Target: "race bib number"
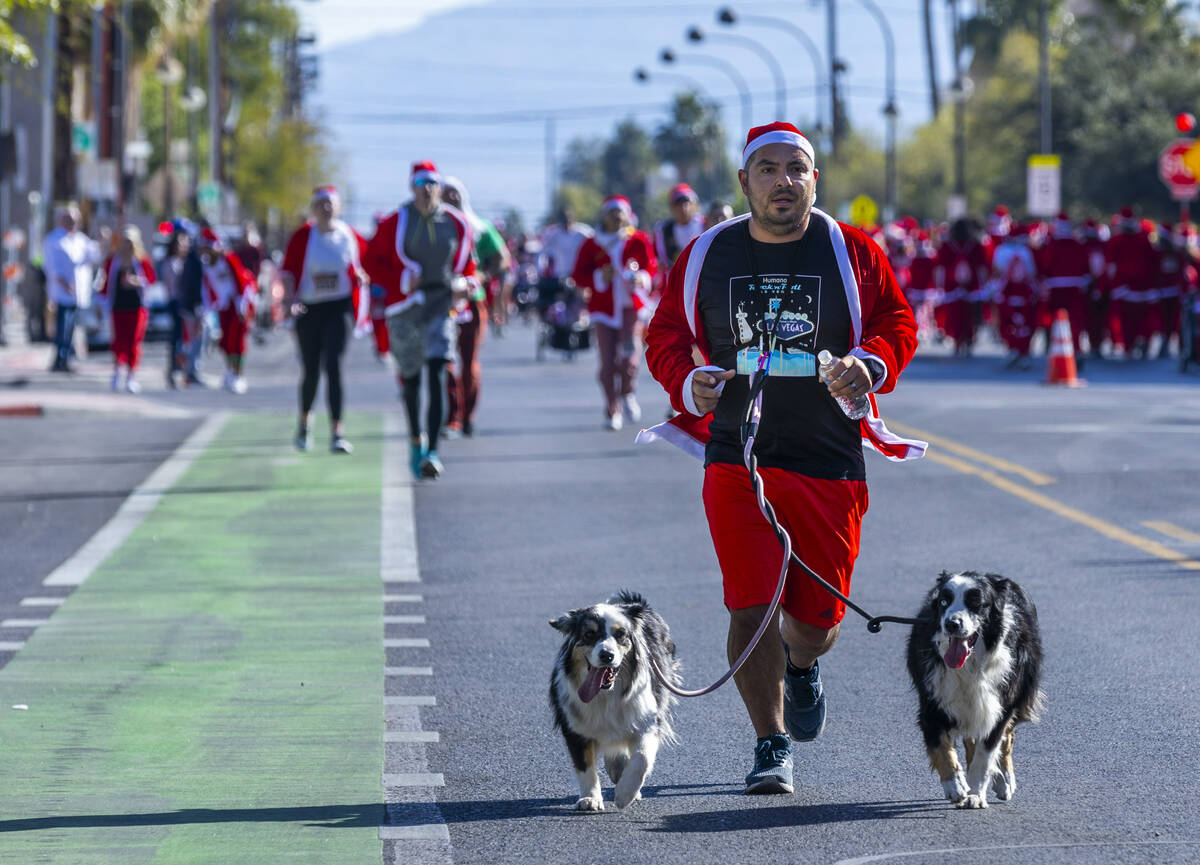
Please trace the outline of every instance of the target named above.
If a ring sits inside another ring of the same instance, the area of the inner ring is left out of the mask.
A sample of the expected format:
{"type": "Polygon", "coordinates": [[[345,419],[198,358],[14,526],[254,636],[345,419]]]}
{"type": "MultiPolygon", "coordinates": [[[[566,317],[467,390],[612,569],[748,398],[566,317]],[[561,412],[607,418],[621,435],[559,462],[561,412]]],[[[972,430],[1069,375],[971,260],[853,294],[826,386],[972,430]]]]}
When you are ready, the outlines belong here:
{"type": "Polygon", "coordinates": [[[314,295],[319,297],[332,295],[337,293],[339,286],[339,273],[314,273],[312,277],[313,291],[314,295]]]}

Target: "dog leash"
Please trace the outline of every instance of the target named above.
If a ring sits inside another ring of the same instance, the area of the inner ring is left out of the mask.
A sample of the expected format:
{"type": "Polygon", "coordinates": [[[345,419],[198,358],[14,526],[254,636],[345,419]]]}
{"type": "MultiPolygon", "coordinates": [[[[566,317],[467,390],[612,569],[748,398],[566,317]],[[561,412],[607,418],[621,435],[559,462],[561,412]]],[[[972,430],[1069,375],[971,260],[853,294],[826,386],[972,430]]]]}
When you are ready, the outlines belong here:
{"type": "Polygon", "coordinates": [[[757,460],[753,451],[761,414],[762,396],[776,342],[776,331],[780,317],[777,311],[770,333],[765,356],[760,356],[758,368],[752,377],[741,434],[744,445],[743,456],[760,510],[771,526],[784,551],[780,573],[775,591],[767,611],[749,643],[727,672],[710,685],[696,690],[683,689],[671,682],[651,656],[649,665],[663,686],[676,695],[682,697],[699,697],[713,692],[735,675],[756,648],[766,631],[776,621],[790,563],[795,562],[812,580],[866,620],[869,633],[879,633],[884,623],[915,625],[924,620],[917,618],[885,615],[873,616],[848,598],[805,563],[793,550],[790,536],[777,520],[774,509],[765,495],[762,479],[757,470],[757,460]]]}

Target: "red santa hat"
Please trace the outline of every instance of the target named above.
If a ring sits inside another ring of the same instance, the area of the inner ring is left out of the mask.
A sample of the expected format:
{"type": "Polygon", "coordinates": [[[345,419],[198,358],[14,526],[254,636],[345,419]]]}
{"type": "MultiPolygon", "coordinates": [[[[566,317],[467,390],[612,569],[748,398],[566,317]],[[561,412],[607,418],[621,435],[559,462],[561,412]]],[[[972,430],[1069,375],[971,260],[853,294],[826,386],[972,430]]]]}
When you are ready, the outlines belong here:
{"type": "Polygon", "coordinates": [[[331,185],[319,186],[314,188],[311,199],[312,203],[322,200],[328,200],[336,204],[341,200],[336,187],[331,185]]]}
{"type": "Polygon", "coordinates": [[[752,154],[761,147],[776,143],[782,143],[789,144],[803,151],[815,165],[815,151],[808,139],[792,124],[785,122],[778,121],[770,124],[754,127],[749,130],[742,156],[742,168],[745,169],[752,154]]]}
{"type": "Polygon", "coordinates": [[[420,161],[413,163],[411,171],[410,181],[414,186],[421,185],[428,183],[441,183],[441,176],[437,169],[435,164],[431,161],[420,161]]]}
{"type": "Polygon", "coordinates": [[[1003,205],[997,205],[988,217],[987,224],[987,230],[990,235],[1000,237],[1007,236],[1012,226],[1012,221],[1007,207],[1003,205]]]}
{"type": "Polygon", "coordinates": [[[685,200],[694,202],[698,202],[698,197],[694,190],[686,183],[679,183],[671,190],[670,199],[672,204],[678,201],[685,200]]]}
{"type": "Polygon", "coordinates": [[[613,210],[620,210],[627,218],[631,218],[633,214],[631,203],[626,197],[618,195],[612,195],[604,200],[601,207],[601,212],[604,213],[613,210]]]}
{"type": "Polygon", "coordinates": [[[197,246],[218,249],[221,247],[220,239],[214,230],[210,227],[205,227],[199,233],[197,240],[197,246]]]}

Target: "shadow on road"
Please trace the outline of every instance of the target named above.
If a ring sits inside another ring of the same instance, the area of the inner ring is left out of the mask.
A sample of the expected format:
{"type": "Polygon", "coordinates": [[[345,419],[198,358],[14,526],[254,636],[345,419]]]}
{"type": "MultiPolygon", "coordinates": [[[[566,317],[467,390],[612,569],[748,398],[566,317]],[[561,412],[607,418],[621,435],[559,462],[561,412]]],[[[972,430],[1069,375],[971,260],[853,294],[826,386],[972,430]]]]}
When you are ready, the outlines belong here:
{"type": "Polygon", "coordinates": [[[944,812],[950,807],[944,802],[919,800],[907,802],[832,803],[815,805],[793,805],[743,810],[713,811],[684,814],[665,815],[660,826],[647,830],[653,832],[676,833],[705,833],[747,830],[755,830],[861,821],[874,821],[900,818],[913,819],[931,819],[944,812]]]}
{"type": "Polygon", "coordinates": [[[306,825],[331,828],[349,828],[382,825],[386,819],[385,807],[381,802],[356,805],[337,805],[236,809],[186,809],[174,811],[123,814],[62,815],[46,817],[0,820],[0,833],[79,828],[101,828],[218,823],[302,823],[306,825]]]}

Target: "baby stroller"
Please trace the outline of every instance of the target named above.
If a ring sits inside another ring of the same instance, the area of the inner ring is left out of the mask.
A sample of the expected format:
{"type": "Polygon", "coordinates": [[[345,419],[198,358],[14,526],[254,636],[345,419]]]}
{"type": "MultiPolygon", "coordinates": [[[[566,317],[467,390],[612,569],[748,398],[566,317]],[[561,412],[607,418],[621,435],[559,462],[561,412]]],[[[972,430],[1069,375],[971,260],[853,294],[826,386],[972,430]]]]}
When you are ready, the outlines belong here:
{"type": "Polygon", "coordinates": [[[536,346],[536,361],[542,361],[548,349],[564,352],[567,360],[573,359],[575,353],[590,348],[590,324],[585,304],[579,291],[573,286],[569,286],[555,278],[544,278],[539,284],[538,310],[540,318],[536,346]]]}

